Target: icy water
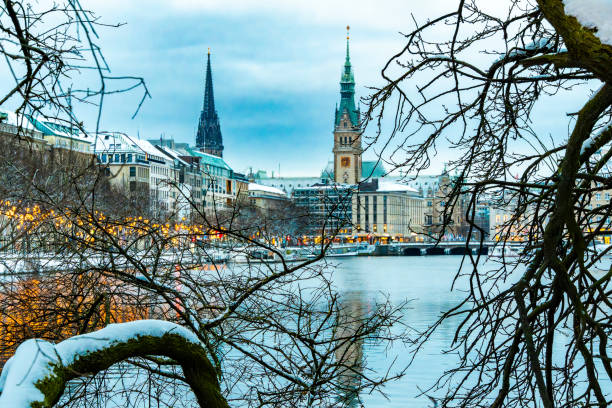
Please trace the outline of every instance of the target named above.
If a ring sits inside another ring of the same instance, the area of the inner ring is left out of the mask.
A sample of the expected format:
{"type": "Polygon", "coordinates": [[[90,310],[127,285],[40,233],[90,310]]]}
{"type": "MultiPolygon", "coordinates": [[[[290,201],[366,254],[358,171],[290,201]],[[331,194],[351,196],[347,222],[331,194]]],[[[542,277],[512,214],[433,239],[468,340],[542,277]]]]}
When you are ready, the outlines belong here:
{"type": "MultiPolygon", "coordinates": [[[[465,281],[457,283],[455,290],[450,291],[452,280],[459,267],[462,256],[424,256],[420,257],[369,257],[337,258],[332,261],[335,265],[334,280],[340,291],[351,301],[361,302],[366,308],[387,292],[394,303],[413,298],[410,308],[403,318],[403,322],[418,330],[424,330],[438,318],[442,312],[454,306],[463,298],[461,290],[466,285],[465,281]]],[[[362,395],[365,407],[410,408],[421,408],[434,406],[426,396],[419,396],[419,387],[426,390],[446,370],[453,367],[457,360],[455,355],[442,353],[451,343],[457,323],[457,319],[449,321],[438,329],[419,353],[407,371],[404,377],[387,385],[384,389],[388,399],[379,394],[369,395],[362,395]]],[[[397,366],[407,365],[410,358],[408,347],[402,344],[396,344],[389,350],[365,345],[364,352],[368,365],[380,373],[397,357],[397,366]]],[[[612,384],[608,383],[603,393],[612,394],[612,384]]]]}

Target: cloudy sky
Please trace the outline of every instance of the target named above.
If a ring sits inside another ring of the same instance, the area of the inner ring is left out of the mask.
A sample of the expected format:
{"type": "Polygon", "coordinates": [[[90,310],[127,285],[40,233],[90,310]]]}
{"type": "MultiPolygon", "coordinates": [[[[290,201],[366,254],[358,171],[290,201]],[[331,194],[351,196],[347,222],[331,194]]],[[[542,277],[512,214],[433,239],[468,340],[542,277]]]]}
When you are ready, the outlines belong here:
{"type": "MultiPolygon", "coordinates": [[[[376,0],[328,1],[310,0],[88,0],[81,3],[97,13],[103,23],[122,25],[117,28],[98,28],[99,41],[114,76],[133,75],[143,77],[152,97],[146,100],[137,118],[131,118],[141,96],[139,91],[106,98],[101,129],[124,132],[146,138],[173,137],[176,141],[193,143],[203,99],[206,50],[211,47],[215,97],[225,145],[224,157],[235,170],[261,169],[287,176],[317,175],[331,157],[334,108],[339,99],[339,78],[344,61],[346,26],[351,25],[351,56],[357,84],[357,97],[368,95],[367,87],[381,85],[380,69],[404,44],[402,32],[407,33],[414,27],[413,18],[420,22],[453,10],[457,0],[376,0]]],[[[567,136],[567,124],[557,119],[567,111],[574,111],[584,99],[573,94],[564,99],[557,96],[554,104],[545,104],[537,118],[541,131],[567,136]]],[[[428,173],[439,172],[448,158],[449,151],[441,148],[428,173]]],[[[504,11],[507,4],[495,2],[486,5],[504,11]]],[[[368,151],[365,158],[374,158],[374,152],[368,151]]]]}
{"type": "MultiPolygon", "coordinates": [[[[331,157],[333,113],[339,94],[340,71],[344,62],[346,24],[351,25],[351,55],[357,83],[357,95],[364,96],[367,92],[366,86],[380,84],[379,72],[386,59],[403,45],[400,33],[410,29],[410,11],[418,15],[419,7],[410,7],[407,1],[259,1],[175,0],[171,1],[105,0],[91,2],[89,7],[109,23],[127,23],[118,29],[100,31],[100,42],[114,75],[136,75],[144,77],[152,96],[135,119],[130,118],[139,95],[113,97],[106,102],[102,128],[125,131],[149,138],[158,138],[162,133],[178,141],[193,143],[203,97],[205,58],[207,48],[211,47],[215,97],[223,134],[226,160],[234,169],[243,171],[250,167],[278,172],[279,165],[282,175],[317,175],[331,157]]],[[[421,13],[422,17],[444,10],[444,1],[435,0],[421,13]]]]}

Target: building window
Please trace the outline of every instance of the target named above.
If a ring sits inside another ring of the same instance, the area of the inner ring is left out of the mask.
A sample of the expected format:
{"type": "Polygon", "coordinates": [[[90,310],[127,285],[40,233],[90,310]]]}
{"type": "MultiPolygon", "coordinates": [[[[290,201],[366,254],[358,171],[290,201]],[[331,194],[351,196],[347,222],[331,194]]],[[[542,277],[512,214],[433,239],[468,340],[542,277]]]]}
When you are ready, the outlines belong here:
{"type": "Polygon", "coordinates": [[[387,215],[387,198],[389,198],[385,195],[384,197],[383,195],[383,221],[385,225],[385,231],[386,233],[387,215]]]}
{"type": "Polygon", "coordinates": [[[129,176],[132,177],[136,177],[136,167],[132,166],[129,169],[129,176]]]}
{"type": "Polygon", "coordinates": [[[377,223],[377,197],[375,196],[372,197],[373,209],[373,223],[375,227],[377,223]]]}
{"type": "Polygon", "coordinates": [[[132,162],[132,154],[128,154],[127,156],[127,160],[128,162],[132,162]]]}
{"type": "Polygon", "coordinates": [[[596,193],[595,195],[595,199],[597,200],[601,200],[601,193],[596,193]]]}
{"type": "Polygon", "coordinates": [[[604,194],[605,200],[610,200],[610,193],[606,193],[604,194]]]}
{"type": "Polygon", "coordinates": [[[369,220],[369,196],[365,196],[365,204],[364,208],[365,212],[365,223],[366,231],[368,230],[369,220]]]}

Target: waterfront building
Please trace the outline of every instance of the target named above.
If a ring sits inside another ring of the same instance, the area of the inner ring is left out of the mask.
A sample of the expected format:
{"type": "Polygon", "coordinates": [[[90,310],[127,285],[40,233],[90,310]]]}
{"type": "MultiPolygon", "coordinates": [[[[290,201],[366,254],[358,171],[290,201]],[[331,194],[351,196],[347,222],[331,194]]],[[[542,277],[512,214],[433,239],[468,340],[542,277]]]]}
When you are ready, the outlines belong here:
{"type": "Polygon", "coordinates": [[[423,239],[418,236],[423,233],[423,229],[425,217],[425,209],[424,200],[417,190],[404,184],[400,184],[382,179],[374,179],[367,182],[362,182],[359,186],[358,192],[352,196],[352,214],[353,236],[357,238],[369,237],[384,241],[413,241],[423,239]]]}
{"type": "Polygon", "coordinates": [[[611,218],[608,214],[608,210],[607,209],[611,202],[612,194],[612,189],[604,189],[602,185],[593,184],[593,189],[598,187],[602,189],[592,194],[587,210],[594,212],[590,219],[591,229],[593,230],[597,230],[597,238],[603,243],[608,245],[611,244],[612,232],[611,218]]]}
{"type": "Polygon", "coordinates": [[[166,215],[175,216],[177,208],[177,199],[181,193],[178,186],[179,176],[177,167],[175,165],[173,157],[168,155],[146,140],[135,138],[131,141],[138,146],[145,154],[150,167],[149,191],[150,193],[150,210],[156,215],[166,215]]]}
{"type": "Polygon", "coordinates": [[[0,137],[5,141],[12,141],[20,145],[26,145],[36,150],[43,150],[47,145],[42,133],[34,127],[30,121],[23,115],[19,115],[13,112],[7,111],[0,111],[0,137]]]}
{"type": "Polygon", "coordinates": [[[33,136],[32,141],[36,141],[39,147],[44,149],[48,154],[48,158],[52,165],[63,163],[64,164],[77,164],[85,166],[93,162],[92,148],[94,137],[82,131],[76,124],[72,124],[67,121],[45,117],[41,115],[32,115],[24,114],[18,125],[29,132],[33,136]],[[40,143],[39,135],[41,135],[45,143],[43,147],[40,143]],[[27,119],[27,124],[23,119],[27,119]]]}
{"type": "Polygon", "coordinates": [[[257,173],[253,174],[249,177],[250,181],[263,185],[279,189],[286,193],[287,195],[292,196],[294,189],[311,186],[317,184],[327,183],[327,178],[323,177],[275,177],[273,174],[270,178],[265,171],[258,171],[257,173]]]}
{"type": "Polygon", "coordinates": [[[36,116],[29,115],[25,115],[26,117],[36,130],[42,133],[44,139],[51,148],[52,151],[58,151],[62,154],[69,152],[74,152],[79,153],[85,158],[91,158],[91,148],[93,143],[94,137],[80,130],[75,124],[71,124],[58,120],[44,117],[40,115],[36,116]]]}
{"type": "Polygon", "coordinates": [[[196,137],[196,149],[211,155],[221,157],[223,156],[223,143],[218,114],[215,107],[213,88],[211,64],[210,59],[210,49],[207,56],[207,62],[203,108],[201,112],[196,137]]]}
{"type": "Polygon", "coordinates": [[[144,150],[127,135],[115,132],[116,133],[105,133],[98,135],[93,147],[98,162],[102,167],[111,185],[133,194],[141,194],[149,199],[150,179],[150,163],[144,150]]]}
{"type": "Polygon", "coordinates": [[[347,27],[347,33],[346,56],[340,83],[340,105],[336,107],[334,125],[334,145],[333,149],[334,159],[334,180],[336,183],[355,184],[361,182],[362,172],[361,156],[363,151],[361,137],[362,134],[360,112],[355,103],[355,81],[350,60],[348,26],[347,27]]]}
{"type": "Polygon", "coordinates": [[[236,199],[236,186],[237,180],[233,179],[233,172],[230,166],[221,157],[206,153],[190,147],[184,150],[189,155],[199,158],[202,175],[202,186],[204,193],[203,200],[205,211],[211,211],[225,209],[233,205],[236,199]]]}
{"type": "Polygon", "coordinates": [[[179,152],[174,150],[169,147],[156,145],[155,147],[161,151],[168,158],[172,159],[173,170],[171,174],[175,178],[171,185],[172,192],[175,196],[171,204],[174,206],[171,212],[181,219],[188,219],[192,213],[192,205],[203,211],[202,192],[202,180],[199,161],[193,162],[185,159],[179,152]]]}
{"type": "Polygon", "coordinates": [[[248,196],[250,201],[255,207],[265,211],[271,211],[279,209],[288,204],[288,195],[283,191],[276,188],[254,183],[248,183],[248,196]]]}
{"type": "Polygon", "coordinates": [[[235,187],[236,204],[242,205],[249,202],[249,181],[248,177],[244,174],[236,172],[232,172],[233,174],[232,178],[235,183],[236,189],[235,187]]]}
{"type": "Polygon", "coordinates": [[[351,223],[352,217],[352,197],[356,189],[356,185],[332,183],[321,183],[310,186],[297,188],[293,190],[293,199],[296,206],[303,210],[308,223],[306,230],[308,234],[316,236],[324,234],[327,235],[350,235],[352,231],[351,223]]]}

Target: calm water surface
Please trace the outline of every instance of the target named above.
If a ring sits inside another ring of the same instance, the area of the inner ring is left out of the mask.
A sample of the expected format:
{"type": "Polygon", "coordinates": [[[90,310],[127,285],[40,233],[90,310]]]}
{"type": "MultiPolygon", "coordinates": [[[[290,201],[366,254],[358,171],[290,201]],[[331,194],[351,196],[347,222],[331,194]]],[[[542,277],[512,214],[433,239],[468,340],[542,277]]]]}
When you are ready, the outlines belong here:
{"type": "MultiPolygon", "coordinates": [[[[402,321],[417,330],[424,330],[439,317],[442,312],[457,304],[464,296],[457,290],[450,292],[452,280],[461,262],[461,256],[422,256],[420,257],[364,257],[336,258],[331,261],[335,266],[334,280],[339,290],[352,300],[361,301],[366,308],[382,297],[382,293],[388,293],[394,305],[411,298],[410,307],[402,321]]],[[[431,385],[445,369],[451,368],[456,360],[454,356],[441,354],[441,350],[448,347],[454,334],[454,325],[450,322],[438,330],[412,364],[403,378],[387,385],[384,390],[389,399],[377,394],[363,396],[366,407],[431,407],[431,401],[425,396],[418,397],[419,391],[417,386],[424,389],[431,385]]],[[[365,355],[369,366],[378,372],[385,370],[393,359],[397,357],[397,368],[407,365],[410,358],[408,346],[396,343],[391,350],[386,351],[379,347],[366,346],[365,355]]]]}
{"type": "MultiPolygon", "coordinates": [[[[393,303],[397,304],[406,299],[413,299],[407,312],[403,318],[403,322],[420,331],[424,330],[438,318],[441,313],[458,304],[463,298],[462,290],[467,281],[459,281],[455,290],[450,291],[452,281],[461,263],[462,256],[422,256],[420,257],[364,257],[336,258],[332,261],[335,266],[333,278],[339,290],[347,298],[361,303],[366,308],[382,297],[381,292],[389,294],[393,303]]],[[[451,343],[457,323],[457,319],[448,321],[436,331],[408,369],[404,377],[387,385],[384,389],[388,399],[378,394],[362,396],[366,407],[383,407],[421,408],[434,406],[426,396],[419,396],[419,387],[423,390],[431,386],[444,371],[453,367],[458,360],[456,356],[442,353],[451,343]]],[[[409,346],[395,343],[391,350],[385,351],[379,347],[365,346],[364,352],[369,366],[377,372],[382,373],[397,356],[397,367],[404,366],[410,361],[409,346]]],[[[608,383],[604,392],[612,393],[612,384],[608,383]]]]}

